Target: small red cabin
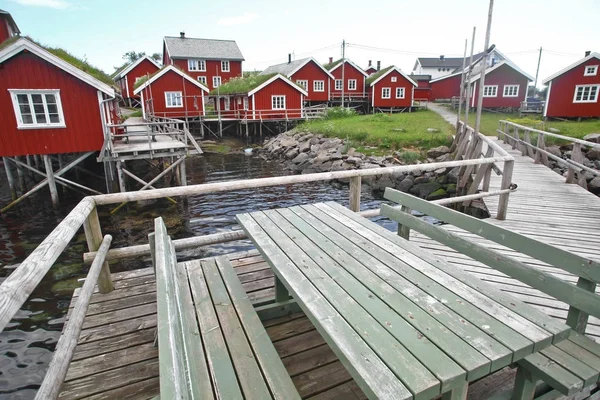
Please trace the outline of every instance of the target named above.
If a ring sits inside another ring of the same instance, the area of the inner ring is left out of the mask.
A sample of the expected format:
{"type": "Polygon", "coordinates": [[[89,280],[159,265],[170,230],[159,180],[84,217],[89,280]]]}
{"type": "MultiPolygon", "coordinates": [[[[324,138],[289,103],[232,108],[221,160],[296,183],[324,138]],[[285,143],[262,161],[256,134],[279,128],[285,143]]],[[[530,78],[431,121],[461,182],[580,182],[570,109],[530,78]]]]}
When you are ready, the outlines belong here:
{"type": "Polygon", "coordinates": [[[81,70],[56,55],[27,39],[20,38],[0,50],[0,152],[0,156],[16,156],[36,154],[52,154],[100,151],[104,142],[104,122],[115,122],[118,106],[115,99],[115,91],[112,86],[81,70]]]}
{"type": "Polygon", "coordinates": [[[133,94],[141,98],[143,114],[143,118],[146,119],[148,115],[171,118],[186,118],[203,116],[205,111],[204,96],[208,94],[209,90],[202,84],[181,71],[175,66],[169,65],[164,67],[140,85],[134,90],[133,94]]]}
{"type": "Polygon", "coordinates": [[[242,69],[243,56],[235,41],[231,40],[223,40],[190,38],[186,37],[184,32],[181,32],[179,37],[164,37],[163,44],[163,65],[174,65],[208,88],[213,89],[233,78],[243,76],[242,69]]]}
{"type": "Polygon", "coordinates": [[[1,43],[8,39],[18,35],[20,31],[14,20],[11,15],[11,14],[6,11],[0,9],[0,43],[1,43]]]}
{"type": "Polygon", "coordinates": [[[312,103],[318,103],[327,102],[330,98],[331,83],[335,77],[322,66],[312,57],[299,60],[292,61],[290,56],[287,63],[270,66],[263,71],[260,75],[270,75],[274,73],[282,74],[297,84],[305,89],[308,94],[305,100],[312,103]]]}
{"type": "Polygon", "coordinates": [[[544,113],[544,117],[600,117],[600,107],[599,96],[600,88],[600,53],[591,53],[582,59],[544,80],[543,84],[548,85],[548,89],[544,113]]]}
{"type": "MultiPolygon", "coordinates": [[[[485,70],[485,76],[482,107],[487,108],[520,108],[521,104],[526,98],[529,81],[533,81],[532,77],[521,70],[509,61],[504,60],[485,70]]],[[[477,106],[478,90],[478,85],[481,75],[480,73],[470,79],[471,89],[471,107],[477,106]]],[[[459,77],[459,91],[460,89],[460,74],[459,77]]]]}
{"type": "Polygon", "coordinates": [[[417,83],[417,87],[415,87],[414,92],[414,99],[412,100],[419,101],[427,101],[431,100],[431,85],[430,83],[431,79],[431,75],[418,75],[410,74],[409,77],[410,78],[417,83]]]}
{"type": "Polygon", "coordinates": [[[262,121],[267,120],[299,119],[304,117],[304,101],[308,94],[304,89],[280,74],[250,76],[246,78],[237,78],[225,84],[217,90],[211,91],[211,97],[219,99],[216,111],[223,118],[258,120],[262,121]]]}
{"type": "Polygon", "coordinates": [[[343,92],[344,98],[361,98],[368,97],[368,93],[365,86],[365,81],[368,76],[363,70],[351,61],[347,59],[341,59],[325,65],[324,68],[328,70],[334,77],[332,84],[331,94],[331,98],[341,98],[343,92]]]}
{"type": "Polygon", "coordinates": [[[132,105],[132,99],[139,97],[134,95],[134,86],[138,81],[142,80],[149,75],[153,74],[161,68],[159,64],[155,60],[148,56],[144,56],[133,62],[117,73],[113,78],[121,91],[121,95],[130,106],[132,105]]]}
{"type": "Polygon", "coordinates": [[[403,109],[412,107],[414,93],[414,89],[418,84],[405,74],[396,66],[390,66],[370,76],[366,81],[370,92],[372,108],[397,109],[403,109]]]}
{"type": "Polygon", "coordinates": [[[451,99],[456,96],[456,97],[460,96],[460,90],[461,76],[462,72],[458,72],[439,78],[429,81],[430,89],[430,100],[434,101],[437,100],[447,100],[451,99]]]}

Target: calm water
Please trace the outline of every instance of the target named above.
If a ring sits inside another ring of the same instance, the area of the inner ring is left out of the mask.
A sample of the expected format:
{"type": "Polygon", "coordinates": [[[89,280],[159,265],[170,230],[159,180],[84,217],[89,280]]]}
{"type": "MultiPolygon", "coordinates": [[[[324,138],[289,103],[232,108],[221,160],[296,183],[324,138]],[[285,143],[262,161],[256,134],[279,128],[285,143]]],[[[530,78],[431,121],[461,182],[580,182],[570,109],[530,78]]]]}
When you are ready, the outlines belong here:
{"type": "MultiPolygon", "coordinates": [[[[348,205],[348,188],[334,183],[315,183],[281,187],[263,188],[190,197],[186,206],[182,200],[174,205],[165,200],[132,205],[122,209],[114,216],[109,216],[110,206],[99,209],[103,232],[113,234],[113,246],[120,247],[125,245],[146,243],[155,216],[161,215],[165,218],[170,234],[176,238],[209,234],[236,229],[235,215],[244,212],[332,200],[348,205]]],[[[87,269],[82,262],[82,254],[86,248],[82,229],[5,331],[0,334],[0,399],[28,399],[34,397],[36,389],[42,381],[56,343],[61,331],[73,288],[78,284],[77,279],[85,276],[87,269]]],[[[60,221],[78,201],[82,197],[67,191],[68,199],[63,195],[60,210],[52,209],[47,190],[0,216],[0,279],[8,276],[17,264],[23,261],[26,257],[60,221]]],[[[255,157],[210,154],[187,160],[188,184],[193,184],[284,175],[288,174],[277,163],[267,162],[255,157]]],[[[248,240],[189,250],[181,255],[179,259],[214,255],[253,248],[248,240]]],[[[115,272],[148,266],[148,259],[111,265],[111,270],[115,272]]],[[[381,200],[375,197],[363,186],[362,209],[377,208],[381,200]]],[[[4,205],[10,202],[4,171],[0,170],[0,204],[4,205]]],[[[379,223],[394,230],[396,225],[382,218],[377,218],[379,223]]],[[[136,170],[142,177],[147,165],[139,165],[136,170]]]]}

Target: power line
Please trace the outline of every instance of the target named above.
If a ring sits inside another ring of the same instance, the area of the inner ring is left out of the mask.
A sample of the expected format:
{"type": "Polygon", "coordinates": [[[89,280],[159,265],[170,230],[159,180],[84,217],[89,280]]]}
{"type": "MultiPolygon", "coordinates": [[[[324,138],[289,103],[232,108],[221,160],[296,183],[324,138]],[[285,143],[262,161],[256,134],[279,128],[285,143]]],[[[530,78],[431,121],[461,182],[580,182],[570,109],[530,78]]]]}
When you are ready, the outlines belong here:
{"type": "MultiPolygon", "coordinates": [[[[402,54],[409,55],[429,55],[436,56],[443,53],[430,53],[418,51],[413,51],[393,49],[377,47],[358,44],[352,43],[347,43],[347,46],[365,50],[368,50],[382,52],[402,54]]],[[[455,56],[459,57],[461,55],[455,55],[451,54],[450,56],[455,56]]]]}
{"type": "MultiPolygon", "coordinates": [[[[300,57],[310,55],[334,48],[341,46],[341,41],[340,43],[336,43],[331,45],[316,49],[312,50],[299,54],[295,56],[300,57]]],[[[285,59],[285,57],[279,57],[274,59],[255,62],[252,64],[258,65],[271,64],[285,59]]]]}

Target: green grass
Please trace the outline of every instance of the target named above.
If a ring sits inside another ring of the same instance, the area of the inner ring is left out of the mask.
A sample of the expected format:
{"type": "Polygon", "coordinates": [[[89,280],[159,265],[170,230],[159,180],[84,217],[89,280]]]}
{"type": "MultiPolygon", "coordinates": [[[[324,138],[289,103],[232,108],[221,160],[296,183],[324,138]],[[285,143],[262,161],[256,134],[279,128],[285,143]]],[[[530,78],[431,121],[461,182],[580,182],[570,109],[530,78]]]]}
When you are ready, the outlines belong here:
{"type": "Polygon", "coordinates": [[[368,86],[373,82],[393,68],[393,66],[389,66],[385,68],[384,68],[368,77],[365,82],[366,85],[368,86]]]}
{"type": "Polygon", "coordinates": [[[298,126],[296,130],[349,140],[357,150],[369,154],[380,154],[391,150],[414,149],[419,151],[442,145],[447,145],[451,143],[452,128],[442,117],[432,111],[422,110],[410,113],[362,115],[351,116],[346,118],[315,120],[305,122],[298,126]],[[428,128],[435,128],[440,131],[436,133],[426,132],[428,128]]]}
{"type": "Polygon", "coordinates": [[[131,117],[142,117],[143,115],[143,113],[141,109],[137,110],[128,116],[131,117]]]}
{"type": "MultiPolygon", "coordinates": [[[[505,113],[483,112],[481,116],[480,132],[487,136],[497,136],[498,121],[505,119],[513,119],[518,118],[518,113],[505,113]]],[[[471,127],[475,127],[476,113],[473,111],[469,113],[469,124],[471,127]]]]}

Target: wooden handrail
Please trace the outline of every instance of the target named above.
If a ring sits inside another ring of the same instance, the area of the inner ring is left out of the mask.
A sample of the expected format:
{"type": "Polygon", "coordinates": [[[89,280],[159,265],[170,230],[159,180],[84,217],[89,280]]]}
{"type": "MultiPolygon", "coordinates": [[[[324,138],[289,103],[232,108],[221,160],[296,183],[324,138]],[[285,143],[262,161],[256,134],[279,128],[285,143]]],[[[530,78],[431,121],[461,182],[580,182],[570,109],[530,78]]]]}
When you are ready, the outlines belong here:
{"type": "Polygon", "coordinates": [[[498,124],[507,124],[508,126],[512,126],[516,128],[535,133],[568,141],[575,143],[579,143],[581,145],[597,149],[600,149],[600,143],[596,143],[583,140],[575,138],[544,131],[522,125],[517,124],[513,122],[505,120],[500,120],[498,124]]]}

